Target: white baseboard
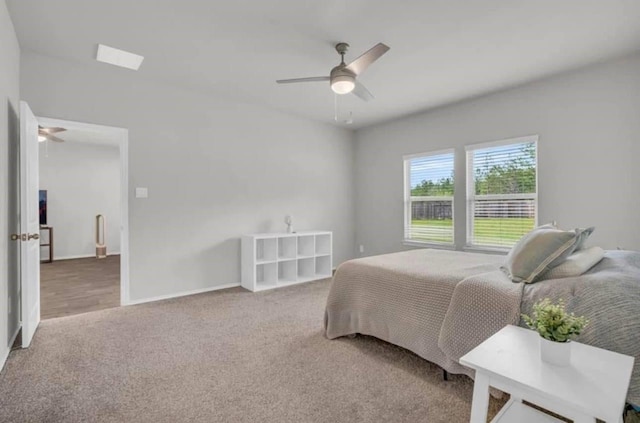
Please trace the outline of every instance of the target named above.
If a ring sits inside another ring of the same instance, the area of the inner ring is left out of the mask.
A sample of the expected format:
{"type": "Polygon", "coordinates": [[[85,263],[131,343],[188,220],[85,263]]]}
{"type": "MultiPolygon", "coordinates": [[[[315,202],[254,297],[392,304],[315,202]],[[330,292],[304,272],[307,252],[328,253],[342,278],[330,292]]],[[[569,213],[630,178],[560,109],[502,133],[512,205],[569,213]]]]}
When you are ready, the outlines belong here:
{"type": "MultiPolygon", "coordinates": [[[[88,258],[95,258],[95,254],[85,254],[81,255],[75,255],[58,257],[54,257],[54,261],[67,260],[75,259],[88,258]]],[[[110,252],[112,253],[108,253],[108,256],[116,255],[120,255],[120,252],[110,252]]]]}
{"type": "Polygon", "coordinates": [[[6,351],[0,358],[0,371],[2,371],[11,350],[11,346],[7,347],[6,351]]]}
{"type": "Polygon", "coordinates": [[[241,286],[241,283],[232,283],[228,284],[205,288],[164,295],[135,300],[131,300],[126,304],[122,305],[134,305],[158,301],[192,295],[214,291],[219,290],[232,288],[241,286]]]}
{"type": "Polygon", "coordinates": [[[2,357],[0,357],[0,371],[2,371],[10,353],[13,345],[21,328],[21,324],[20,326],[19,324],[14,334],[11,336],[10,341],[8,344],[6,352],[4,353],[2,357]]]}
{"type": "Polygon", "coordinates": [[[9,345],[10,350],[13,345],[21,328],[21,321],[17,328],[15,332],[10,339],[11,339],[9,345]]]}

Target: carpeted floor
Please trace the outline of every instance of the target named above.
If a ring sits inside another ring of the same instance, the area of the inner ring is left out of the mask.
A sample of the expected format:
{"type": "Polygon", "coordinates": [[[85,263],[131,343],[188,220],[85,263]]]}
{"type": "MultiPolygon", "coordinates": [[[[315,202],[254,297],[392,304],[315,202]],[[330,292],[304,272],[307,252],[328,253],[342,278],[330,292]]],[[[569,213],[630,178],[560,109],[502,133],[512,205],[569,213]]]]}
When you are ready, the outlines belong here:
{"type": "MultiPolygon", "coordinates": [[[[111,309],[43,321],[30,349],[13,351],[0,377],[0,422],[404,422],[465,422],[469,419],[472,383],[467,377],[452,375],[449,382],[443,382],[439,368],[402,349],[369,337],[343,338],[331,341],[325,338],[322,331],[323,311],[330,282],[322,281],[254,294],[237,288],[149,304],[111,309]]],[[[492,399],[491,415],[502,403],[492,399]]]]}

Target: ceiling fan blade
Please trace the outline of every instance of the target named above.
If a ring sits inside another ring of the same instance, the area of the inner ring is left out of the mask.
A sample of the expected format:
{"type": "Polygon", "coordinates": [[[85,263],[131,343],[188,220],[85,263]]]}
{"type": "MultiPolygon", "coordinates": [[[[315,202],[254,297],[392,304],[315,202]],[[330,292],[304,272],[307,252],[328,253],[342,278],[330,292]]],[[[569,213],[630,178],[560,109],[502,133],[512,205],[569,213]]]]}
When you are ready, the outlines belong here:
{"type": "Polygon", "coordinates": [[[322,77],[317,77],[297,78],[291,79],[277,80],[276,82],[279,84],[288,84],[292,83],[309,82],[321,82],[325,81],[325,82],[330,80],[330,76],[320,76],[322,77]]]}
{"type": "Polygon", "coordinates": [[[361,99],[367,102],[372,100],[375,98],[371,92],[362,84],[356,80],[354,90],[353,88],[352,93],[361,99]]]}
{"type": "Polygon", "coordinates": [[[50,134],[66,131],[66,129],[65,128],[57,127],[43,127],[39,125],[39,130],[50,134]]]}
{"type": "Polygon", "coordinates": [[[378,43],[378,44],[357,58],[348,65],[345,68],[353,72],[357,75],[359,75],[367,69],[371,64],[377,60],[391,48],[382,43],[378,43]]]}
{"type": "Polygon", "coordinates": [[[62,139],[50,134],[45,134],[47,135],[44,135],[48,140],[56,142],[64,142],[66,141],[62,139]]]}

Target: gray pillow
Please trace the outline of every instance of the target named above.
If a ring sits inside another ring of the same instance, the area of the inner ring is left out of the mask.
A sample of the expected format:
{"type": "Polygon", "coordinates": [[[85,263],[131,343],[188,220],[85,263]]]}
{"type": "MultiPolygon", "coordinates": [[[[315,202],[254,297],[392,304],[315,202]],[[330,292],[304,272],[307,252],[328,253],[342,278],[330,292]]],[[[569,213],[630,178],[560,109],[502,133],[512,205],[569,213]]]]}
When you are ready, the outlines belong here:
{"type": "Polygon", "coordinates": [[[596,229],[593,226],[585,229],[576,229],[580,231],[581,231],[577,241],[576,243],[576,247],[575,249],[576,251],[584,249],[584,248],[586,241],[593,232],[596,229]]]}
{"type": "Polygon", "coordinates": [[[569,231],[565,231],[545,225],[534,229],[524,236],[520,240],[511,250],[507,256],[505,264],[501,268],[513,282],[533,283],[547,270],[560,264],[575,251],[577,243],[581,236],[583,230],[579,229],[569,231]]]}
{"type": "Polygon", "coordinates": [[[603,249],[596,246],[575,252],[562,263],[546,272],[542,275],[541,279],[555,279],[579,276],[585,273],[603,259],[605,253],[603,249]]]}

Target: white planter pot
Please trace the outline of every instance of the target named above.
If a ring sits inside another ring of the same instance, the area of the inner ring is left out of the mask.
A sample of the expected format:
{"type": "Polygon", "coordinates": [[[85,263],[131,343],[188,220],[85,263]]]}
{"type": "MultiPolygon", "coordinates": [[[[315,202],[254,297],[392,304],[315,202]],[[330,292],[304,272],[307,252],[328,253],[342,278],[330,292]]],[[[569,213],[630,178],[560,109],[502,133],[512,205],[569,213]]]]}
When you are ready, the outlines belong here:
{"type": "Polygon", "coordinates": [[[558,366],[566,366],[570,365],[571,357],[571,341],[565,342],[565,343],[550,341],[544,338],[540,337],[540,352],[542,361],[551,364],[558,366]]]}

